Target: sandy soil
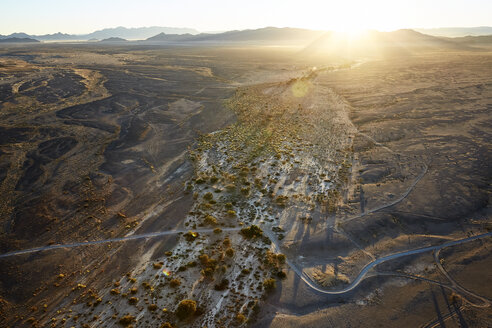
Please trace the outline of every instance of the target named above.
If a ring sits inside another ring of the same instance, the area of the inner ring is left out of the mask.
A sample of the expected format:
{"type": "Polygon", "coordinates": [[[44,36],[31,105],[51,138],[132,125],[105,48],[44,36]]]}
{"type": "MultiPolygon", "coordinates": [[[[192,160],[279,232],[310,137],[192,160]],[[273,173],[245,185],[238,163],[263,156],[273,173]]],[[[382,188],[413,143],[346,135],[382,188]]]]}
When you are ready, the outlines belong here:
{"type": "Polygon", "coordinates": [[[345,60],[332,56],[306,57],[294,49],[230,48],[117,47],[98,45],[41,45],[0,49],[0,247],[1,253],[47,245],[97,240],[177,229],[190,229],[190,233],[26,254],[0,259],[0,312],[5,326],[119,326],[124,314],[138,327],[154,327],[168,321],[177,326],[210,327],[251,325],[264,327],[453,326],[485,327],[491,325],[487,268],[490,260],[490,238],[431,252],[395,259],[374,267],[356,289],[337,295],[321,294],[305,283],[306,279],[327,291],[338,291],[352,282],[367,263],[391,254],[490,232],[490,219],[492,56],[488,51],[435,52],[386,54],[385,59],[345,60]],[[198,310],[189,320],[178,320],[175,310],[182,299],[197,300],[198,310]],[[252,239],[239,229],[258,225],[262,232],[252,239]],[[269,290],[268,279],[275,281],[276,289],[269,290]]]}

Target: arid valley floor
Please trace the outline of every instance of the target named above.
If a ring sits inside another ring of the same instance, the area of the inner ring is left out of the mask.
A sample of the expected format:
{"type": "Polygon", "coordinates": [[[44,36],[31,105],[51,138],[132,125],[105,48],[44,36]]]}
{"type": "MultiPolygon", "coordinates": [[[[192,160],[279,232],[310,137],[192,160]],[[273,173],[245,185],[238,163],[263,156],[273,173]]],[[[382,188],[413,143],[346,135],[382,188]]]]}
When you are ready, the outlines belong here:
{"type": "Polygon", "coordinates": [[[492,221],[491,198],[492,156],[492,47],[476,49],[417,49],[347,57],[318,53],[307,54],[298,48],[236,45],[42,44],[0,47],[0,327],[186,327],[492,327],[492,221]],[[196,307],[177,307],[185,299],[195,301],[196,307]]]}

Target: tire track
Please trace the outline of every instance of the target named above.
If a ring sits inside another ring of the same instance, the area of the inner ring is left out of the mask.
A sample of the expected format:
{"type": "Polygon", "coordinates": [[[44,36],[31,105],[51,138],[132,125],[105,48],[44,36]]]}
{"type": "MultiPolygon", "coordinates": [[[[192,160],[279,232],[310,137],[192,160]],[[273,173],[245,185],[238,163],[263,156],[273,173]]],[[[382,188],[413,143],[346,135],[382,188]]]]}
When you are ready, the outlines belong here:
{"type": "MultiPolygon", "coordinates": [[[[0,255],[0,258],[4,258],[18,255],[27,254],[51,250],[63,248],[72,248],[84,246],[98,245],[101,244],[117,242],[126,242],[124,241],[143,239],[153,238],[182,233],[185,233],[191,230],[169,230],[167,231],[155,232],[136,235],[130,235],[122,237],[113,238],[102,240],[89,241],[69,243],[70,244],[58,244],[38,247],[34,248],[15,251],[10,252],[0,255]]],[[[198,230],[194,230],[194,232],[201,233],[211,233],[215,229],[202,229],[198,230]]],[[[238,231],[242,228],[220,228],[224,231],[238,231]]]]}

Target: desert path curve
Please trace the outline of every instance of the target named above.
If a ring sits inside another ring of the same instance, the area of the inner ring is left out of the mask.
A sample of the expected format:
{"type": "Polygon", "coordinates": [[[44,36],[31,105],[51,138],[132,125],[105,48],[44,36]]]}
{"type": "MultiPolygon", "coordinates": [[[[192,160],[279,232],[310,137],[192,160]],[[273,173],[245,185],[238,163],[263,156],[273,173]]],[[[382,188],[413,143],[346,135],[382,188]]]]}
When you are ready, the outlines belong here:
{"type": "MultiPolygon", "coordinates": [[[[440,250],[444,248],[458,245],[479,239],[492,236],[492,232],[486,233],[462,239],[446,242],[440,245],[425,247],[391,254],[377,259],[370,262],[363,268],[355,279],[347,286],[339,290],[330,290],[319,287],[310,277],[288,260],[285,261],[293,271],[311,288],[316,291],[324,294],[337,295],[349,292],[356,288],[366,277],[368,272],[374,267],[382,263],[398,258],[427,252],[440,250]]],[[[270,233],[268,234],[275,248],[279,253],[280,249],[270,233]]]]}

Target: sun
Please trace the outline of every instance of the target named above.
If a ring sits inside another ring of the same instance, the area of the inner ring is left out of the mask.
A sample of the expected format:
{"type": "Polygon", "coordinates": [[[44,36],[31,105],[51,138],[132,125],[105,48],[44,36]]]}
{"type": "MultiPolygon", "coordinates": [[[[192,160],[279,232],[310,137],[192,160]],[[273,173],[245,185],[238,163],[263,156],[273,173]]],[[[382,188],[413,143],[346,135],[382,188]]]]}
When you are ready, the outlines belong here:
{"type": "Polygon", "coordinates": [[[396,1],[384,0],[364,1],[360,0],[333,1],[319,0],[305,0],[314,9],[310,15],[299,17],[299,26],[304,26],[315,29],[338,32],[345,35],[349,38],[357,38],[364,34],[368,30],[388,31],[400,28],[402,23],[398,17],[391,13],[404,11],[407,5],[401,2],[396,1]]]}
{"type": "Polygon", "coordinates": [[[362,27],[352,26],[351,27],[343,29],[337,32],[345,36],[346,38],[351,39],[357,39],[362,37],[367,33],[368,29],[362,27]]]}

